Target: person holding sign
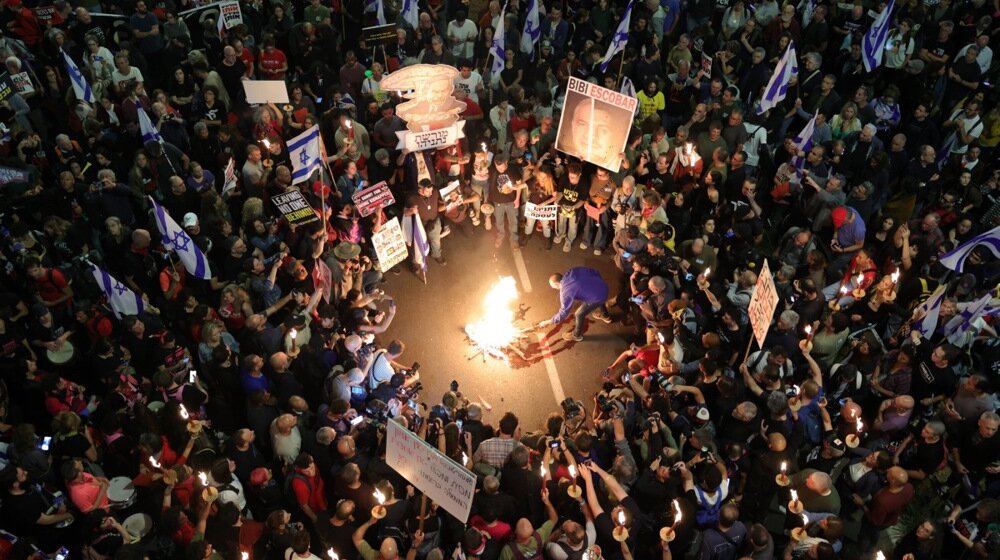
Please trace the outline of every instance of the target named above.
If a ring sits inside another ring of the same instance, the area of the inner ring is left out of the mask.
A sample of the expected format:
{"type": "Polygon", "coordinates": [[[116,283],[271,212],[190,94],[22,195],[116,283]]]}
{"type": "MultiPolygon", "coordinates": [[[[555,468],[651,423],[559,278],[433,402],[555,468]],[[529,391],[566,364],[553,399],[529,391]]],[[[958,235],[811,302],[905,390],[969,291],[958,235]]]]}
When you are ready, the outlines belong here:
{"type": "MultiPolygon", "coordinates": [[[[537,207],[543,207],[557,204],[561,197],[560,193],[556,191],[556,187],[553,169],[548,165],[541,165],[534,170],[534,175],[529,181],[530,193],[527,201],[537,207]]],[[[553,244],[552,229],[553,220],[544,220],[538,219],[541,223],[544,237],[546,242],[545,249],[550,250],[553,244]]],[[[536,217],[526,215],[525,234],[519,245],[523,248],[534,233],[536,222],[536,217]]]]}

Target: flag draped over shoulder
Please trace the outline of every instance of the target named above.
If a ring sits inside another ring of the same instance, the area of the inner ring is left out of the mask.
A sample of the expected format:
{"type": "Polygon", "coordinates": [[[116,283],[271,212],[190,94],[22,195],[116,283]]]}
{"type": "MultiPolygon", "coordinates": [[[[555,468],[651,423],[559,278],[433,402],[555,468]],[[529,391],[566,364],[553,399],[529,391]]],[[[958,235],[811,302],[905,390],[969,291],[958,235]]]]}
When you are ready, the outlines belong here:
{"type": "Polygon", "coordinates": [[[790,42],[783,55],[779,60],[759,102],[756,114],[761,114],[774,107],[785,98],[791,78],[798,73],[797,59],[794,41],[790,42]]]}
{"type": "Polygon", "coordinates": [[[1000,258],[1000,225],[993,229],[976,236],[940,257],[939,260],[941,264],[950,269],[958,272],[962,272],[968,257],[977,247],[982,246],[986,247],[995,257],[1000,258]]]}
{"type": "Polygon", "coordinates": [[[188,272],[198,278],[209,280],[212,276],[208,260],[191,238],[173,219],[165,209],[158,204],[153,198],[149,197],[152,206],[157,227],[161,235],[163,244],[166,249],[174,251],[183,264],[188,272]]]}
{"type": "Polygon", "coordinates": [[[141,297],[124,284],[113,277],[106,271],[97,266],[92,264],[91,271],[97,284],[107,297],[110,306],[118,318],[130,315],[136,315],[144,311],[144,303],[141,297]]]}
{"type": "Polygon", "coordinates": [[[623,52],[628,41],[631,15],[635,0],[630,0],[605,55],[600,64],[600,68],[601,72],[606,72],[608,66],[613,58],[619,53],[623,52]]]}
{"type": "Polygon", "coordinates": [[[865,34],[862,40],[862,61],[867,72],[871,72],[881,64],[886,43],[889,31],[891,27],[891,13],[894,7],[894,0],[890,0],[885,8],[879,15],[865,34]]]}
{"type": "Polygon", "coordinates": [[[978,319],[983,316],[990,304],[993,298],[992,293],[987,293],[979,299],[964,306],[964,308],[945,325],[944,334],[952,344],[959,344],[967,332],[971,330],[978,319]]]}

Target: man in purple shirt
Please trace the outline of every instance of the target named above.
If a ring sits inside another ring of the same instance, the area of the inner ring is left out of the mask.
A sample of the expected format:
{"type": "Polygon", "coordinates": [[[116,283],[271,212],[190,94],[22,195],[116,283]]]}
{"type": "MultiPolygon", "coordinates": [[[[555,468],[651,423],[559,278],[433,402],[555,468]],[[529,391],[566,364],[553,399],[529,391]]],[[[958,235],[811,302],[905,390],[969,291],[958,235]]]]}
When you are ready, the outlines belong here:
{"type": "Polygon", "coordinates": [[[587,267],[575,267],[570,269],[564,274],[553,274],[548,281],[552,288],[560,291],[560,308],[552,318],[538,323],[537,327],[542,328],[559,323],[566,319],[575,302],[580,300],[581,304],[575,312],[576,322],[573,332],[564,334],[563,339],[570,341],[583,341],[582,333],[586,318],[591,312],[595,312],[593,317],[606,323],[612,322],[605,305],[609,292],[608,286],[597,270],[587,267]]]}
{"type": "Polygon", "coordinates": [[[830,245],[833,256],[828,266],[827,270],[830,275],[835,277],[842,274],[843,267],[847,266],[853,257],[864,245],[866,234],[866,227],[864,221],[855,209],[848,206],[838,206],[831,211],[831,219],[834,230],[834,235],[830,245]]]}

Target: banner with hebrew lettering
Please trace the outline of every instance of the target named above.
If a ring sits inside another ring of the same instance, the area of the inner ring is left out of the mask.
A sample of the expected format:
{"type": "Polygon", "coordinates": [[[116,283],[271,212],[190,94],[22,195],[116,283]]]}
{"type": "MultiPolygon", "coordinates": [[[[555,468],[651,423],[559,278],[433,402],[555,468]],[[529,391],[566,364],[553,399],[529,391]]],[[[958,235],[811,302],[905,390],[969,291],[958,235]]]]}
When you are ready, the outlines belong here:
{"type": "Polygon", "coordinates": [[[461,120],[447,127],[423,132],[401,131],[395,132],[399,140],[396,149],[405,149],[411,152],[415,152],[449,146],[464,138],[464,126],[465,122],[461,120]]]}

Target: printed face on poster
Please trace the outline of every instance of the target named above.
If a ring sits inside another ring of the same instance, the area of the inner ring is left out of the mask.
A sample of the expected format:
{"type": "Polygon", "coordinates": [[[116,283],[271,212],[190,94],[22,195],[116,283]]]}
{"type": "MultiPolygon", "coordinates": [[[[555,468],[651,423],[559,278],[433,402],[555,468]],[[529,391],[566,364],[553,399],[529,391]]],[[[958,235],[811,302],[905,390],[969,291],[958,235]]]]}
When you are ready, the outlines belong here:
{"type": "Polygon", "coordinates": [[[620,155],[624,150],[632,124],[634,112],[638,103],[637,99],[613,90],[604,88],[571,76],[563,106],[555,145],[556,149],[614,172],[620,169],[620,155]]]}
{"type": "Polygon", "coordinates": [[[395,200],[386,182],[382,181],[366,189],[356,192],[351,196],[356,208],[362,217],[367,217],[380,209],[394,204],[395,200]]]}
{"type": "Polygon", "coordinates": [[[408,250],[398,217],[385,223],[380,230],[372,235],[372,241],[381,269],[385,271],[406,260],[408,256],[408,250]]]}

